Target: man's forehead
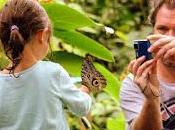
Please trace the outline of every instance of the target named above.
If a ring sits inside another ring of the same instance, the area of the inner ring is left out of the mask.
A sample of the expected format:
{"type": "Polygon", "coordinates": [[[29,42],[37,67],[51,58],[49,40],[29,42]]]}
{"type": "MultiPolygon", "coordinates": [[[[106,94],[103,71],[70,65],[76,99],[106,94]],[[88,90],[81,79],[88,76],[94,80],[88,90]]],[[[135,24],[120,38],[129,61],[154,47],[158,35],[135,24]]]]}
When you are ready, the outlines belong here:
{"type": "Polygon", "coordinates": [[[157,15],[157,16],[160,15],[169,17],[170,16],[175,16],[175,8],[169,8],[165,5],[164,5],[158,10],[157,15]]]}
{"type": "Polygon", "coordinates": [[[159,10],[157,13],[156,18],[156,24],[158,22],[159,23],[163,23],[161,22],[165,23],[170,24],[175,24],[175,8],[172,9],[171,7],[171,9],[169,8],[165,5],[163,5],[159,10]]]}

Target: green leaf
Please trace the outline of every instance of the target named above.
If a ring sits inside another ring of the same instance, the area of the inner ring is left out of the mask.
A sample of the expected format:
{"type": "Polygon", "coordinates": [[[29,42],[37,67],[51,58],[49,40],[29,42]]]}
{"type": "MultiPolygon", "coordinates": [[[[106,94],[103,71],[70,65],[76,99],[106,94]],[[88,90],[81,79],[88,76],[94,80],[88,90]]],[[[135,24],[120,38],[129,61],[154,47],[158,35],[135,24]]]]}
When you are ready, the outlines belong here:
{"type": "Polygon", "coordinates": [[[94,56],[107,61],[109,62],[113,62],[114,60],[112,53],[107,49],[103,46],[94,40],[87,37],[80,33],[75,31],[61,30],[55,30],[54,35],[59,38],[60,38],[65,42],[72,45],[72,46],[84,51],[94,56]]]}
{"type": "Polygon", "coordinates": [[[107,123],[107,130],[125,130],[125,121],[123,113],[122,112],[118,114],[120,115],[118,117],[114,119],[115,118],[108,118],[107,123]]]}
{"type": "Polygon", "coordinates": [[[95,27],[99,25],[97,24],[85,15],[65,5],[57,3],[44,3],[43,6],[47,12],[50,18],[54,25],[54,28],[61,29],[73,29],[73,30],[78,28],[85,27],[95,27]]]}
{"type": "Polygon", "coordinates": [[[103,66],[102,65],[98,63],[94,63],[95,68],[105,77],[107,81],[107,85],[105,89],[103,90],[106,92],[110,95],[116,100],[119,100],[119,96],[120,84],[121,84],[119,80],[108,70],[103,66]]]}
{"type": "Polygon", "coordinates": [[[125,42],[128,42],[128,38],[127,35],[120,31],[117,31],[116,34],[119,38],[125,42]]]}
{"type": "Polygon", "coordinates": [[[1,49],[0,52],[0,62],[1,60],[0,65],[0,69],[2,69],[6,67],[9,63],[9,59],[6,57],[4,53],[2,53],[1,49]]]}
{"type": "Polygon", "coordinates": [[[67,70],[71,77],[72,76],[79,77],[80,75],[81,70],[82,58],[76,55],[69,53],[61,51],[56,51],[52,52],[52,61],[53,61],[60,64],[61,65],[67,70]]]}

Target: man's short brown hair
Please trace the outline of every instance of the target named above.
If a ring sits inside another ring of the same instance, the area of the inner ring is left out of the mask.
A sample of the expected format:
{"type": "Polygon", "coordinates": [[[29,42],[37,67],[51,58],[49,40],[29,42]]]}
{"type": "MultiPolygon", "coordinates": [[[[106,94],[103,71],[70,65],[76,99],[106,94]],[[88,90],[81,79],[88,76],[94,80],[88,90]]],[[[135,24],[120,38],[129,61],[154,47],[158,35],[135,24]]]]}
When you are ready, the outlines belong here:
{"type": "Polygon", "coordinates": [[[150,5],[151,9],[149,17],[149,22],[154,26],[156,21],[156,17],[157,13],[162,6],[163,5],[165,4],[166,5],[168,9],[175,9],[175,0],[150,0],[150,5]]]}

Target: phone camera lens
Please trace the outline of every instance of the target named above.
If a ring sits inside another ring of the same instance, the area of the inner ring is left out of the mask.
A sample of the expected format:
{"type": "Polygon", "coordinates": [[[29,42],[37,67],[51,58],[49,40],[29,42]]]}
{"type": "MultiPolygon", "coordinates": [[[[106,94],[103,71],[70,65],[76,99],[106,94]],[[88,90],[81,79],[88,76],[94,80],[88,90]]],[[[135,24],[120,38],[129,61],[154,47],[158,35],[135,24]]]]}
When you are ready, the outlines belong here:
{"type": "Polygon", "coordinates": [[[137,50],[138,50],[138,44],[134,44],[134,49],[137,50]]]}

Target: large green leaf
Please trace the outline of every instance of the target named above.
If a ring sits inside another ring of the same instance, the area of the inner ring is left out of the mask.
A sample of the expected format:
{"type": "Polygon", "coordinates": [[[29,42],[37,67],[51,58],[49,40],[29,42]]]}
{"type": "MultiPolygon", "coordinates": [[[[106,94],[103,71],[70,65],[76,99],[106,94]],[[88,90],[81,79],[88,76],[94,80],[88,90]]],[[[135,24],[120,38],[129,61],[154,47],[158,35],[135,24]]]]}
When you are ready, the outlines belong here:
{"type": "Polygon", "coordinates": [[[61,39],[65,42],[72,45],[72,46],[77,48],[83,51],[84,52],[89,53],[92,55],[104,60],[111,62],[115,61],[114,60],[111,52],[97,42],[87,37],[80,33],[75,31],[75,29],[84,27],[88,26],[90,27],[97,26],[97,24],[83,14],[65,5],[57,3],[46,3],[48,4],[43,4],[44,7],[47,11],[50,17],[53,22],[54,26],[54,32],[55,36],[61,39]]]}
{"type": "Polygon", "coordinates": [[[108,70],[103,66],[102,65],[98,63],[94,63],[94,65],[99,72],[105,77],[107,81],[107,85],[105,89],[103,90],[105,91],[112,96],[115,100],[119,100],[119,96],[120,84],[121,84],[119,80],[108,70]]]}
{"type": "Polygon", "coordinates": [[[72,45],[72,46],[84,51],[85,52],[86,52],[94,56],[107,61],[109,62],[113,62],[114,61],[112,53],[107,49],[103,46],[94,40],[89,38],[78,32],[69,30],[55,30],[54,35],[59,38],[60,38],[65,42],[72,45]]]}
{"type": "Polygon", "coordinates": [[[90,27],[95,27],[99,24],[97,24],[85,15],[65,5],[57,3],[53,2],[55,3],[47,3],[43,4],[43,5],[49,16],[54,25],[54,28],[61,29],[75,29],[87,26],[90,27]]]}

